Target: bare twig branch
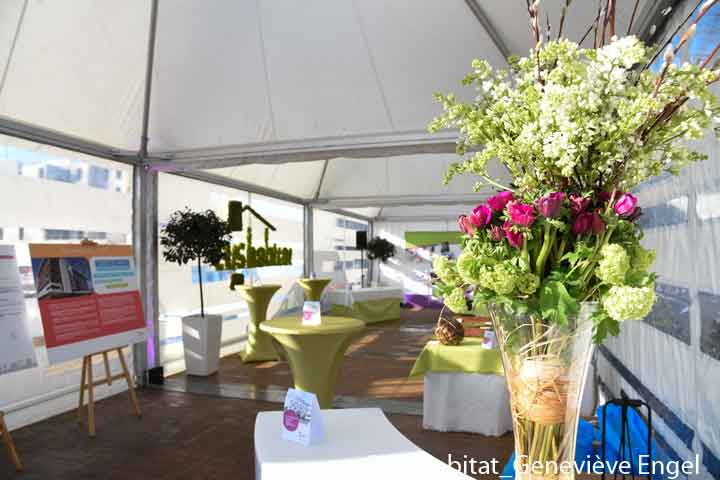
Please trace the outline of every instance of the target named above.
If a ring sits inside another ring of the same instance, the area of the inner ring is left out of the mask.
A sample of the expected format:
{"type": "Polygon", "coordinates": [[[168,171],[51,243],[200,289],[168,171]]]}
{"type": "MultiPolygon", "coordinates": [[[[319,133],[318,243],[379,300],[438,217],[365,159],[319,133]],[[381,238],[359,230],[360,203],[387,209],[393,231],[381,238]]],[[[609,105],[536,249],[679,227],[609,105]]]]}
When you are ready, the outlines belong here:
{"type": "Polygon", "coordinates": [[[582,44],[590,33],[591,33],[594,27],[596,26],[601,14],[601,11],[599,11],[598,14],[595,19],[589,26],[584,35],[583,35],[578,43],[578,45],[582,45],[582,44]]]}
{"type": "Polygon", "coordinates": [[[595,31],[594,32],[593,48],[597,48],[598,46],[598,30],[600,23],[600,18],[603,17],[602,0],[598,0],[598,13],[594,26],[595,31]]]}
{"type": "Polygon", "coordinates": [[[711,53],[708,56],[700,65],[700,68],[703,69],[707,66],[712,59],[718,52],[720,49],[720,43],[718,43],[711,53]]]}
{"type": "Polygon", "coordinates": [[[672,63],[674,59],[674,53],[672,47],[668,46],[665,52],[664,56],[664,60],[661,72],[656,81],[653,93],[653,97],[656,97],[662,83],[667,73],[669,67],[672,63]]]}
{"type": "Polygon", "coordinates": [[[632,29],[637,12],[639,6],[640,0],[636,0],[634,6],[630,20],[626,34],[626,36],[629,36],[632,29]]]}
{"type": "Polygon", "coordinates": [[[695,35],[697,28],[697,24],[695,21],[682,36],[680,40],[674,50],[674,53],[677,54],[682,47],[695,35]]]}
{"type": "Polygon", "coordinates": [[[609,38],[612,39],[615,35],[615,20],[616,0],[609,0],[609,24],[610,28],[609,33],[609,38]]]}
{"type": "Polygon", "coordinates": [[[566,0],[565,5],[562,10],[557,37],[558,41],[561,37],[563,32],[565,20],[566,18],[567,12],[572,2],[572,0],[566,0]]]}

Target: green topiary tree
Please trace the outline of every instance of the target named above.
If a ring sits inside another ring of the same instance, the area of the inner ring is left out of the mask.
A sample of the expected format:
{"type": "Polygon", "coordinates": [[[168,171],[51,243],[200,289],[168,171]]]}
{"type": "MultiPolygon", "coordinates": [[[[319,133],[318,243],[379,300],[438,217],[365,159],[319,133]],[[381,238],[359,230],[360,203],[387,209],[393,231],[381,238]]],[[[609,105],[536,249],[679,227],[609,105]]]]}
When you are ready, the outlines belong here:
{"type": "Polygon", "coordinates": [[[219,263],[223,257],[224,251],[230,244],[230,233],[227,223],[221,219],[211,210],[200,212],[193,211],[186,207],[184,210],[174,212],[165,226],[161,231],[160,243],[164,249],[163,254],[165,260],[179,264],[184,265],[191,261],[197,261],[200,287],[201,315],[204,318],[204,299],[201,266],[203,262],[213,265],[219,263]]]}
{"type": "Polygon", "coordinates": [[[384,263],[390,258],[395,255],[395,247],[392,243],[385,239],[380,237],[375,237],[367,243],[368,258],[371,260],[379,259],[384,263]]]}

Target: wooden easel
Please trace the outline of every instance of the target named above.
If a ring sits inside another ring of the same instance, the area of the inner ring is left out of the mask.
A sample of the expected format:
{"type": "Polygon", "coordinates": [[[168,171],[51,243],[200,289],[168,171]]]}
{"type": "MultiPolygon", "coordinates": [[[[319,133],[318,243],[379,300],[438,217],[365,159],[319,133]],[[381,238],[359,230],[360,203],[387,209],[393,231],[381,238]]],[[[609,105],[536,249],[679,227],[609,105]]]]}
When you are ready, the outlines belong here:
{"type": "Polygon", "coordinates": [[[94,387],[104,384],[112,385],[112,381],[124,378],[127,384],[134,411],[137,417],[141,417],[141,412],[136,395],[133,381],[129,373],[122,348],[116,348],[88,355],[83,357],[82,374],[79,396],[78,415],[79,419],[83,419],[84,394],[86,389],[88,392],[88,426],[89,436],[94,438],[96,435],[94,405],[94,387]],[[93,381],[92,357],[95,355],[102,355],[104,363],[106,375],[105,379],[93,381]],[[122,367],[123,372],[117,375],[111,376],[108,352],[116,351],[122,367]]]}
{"type": "Polygon", "coordinates": [[[4,412],[0,412],[0,435],[2,438],[9,456],[17,471],[19,472],[23,471],[23,467],[18,455],[13,441],[9,430],[4,420],[4,412]]]}

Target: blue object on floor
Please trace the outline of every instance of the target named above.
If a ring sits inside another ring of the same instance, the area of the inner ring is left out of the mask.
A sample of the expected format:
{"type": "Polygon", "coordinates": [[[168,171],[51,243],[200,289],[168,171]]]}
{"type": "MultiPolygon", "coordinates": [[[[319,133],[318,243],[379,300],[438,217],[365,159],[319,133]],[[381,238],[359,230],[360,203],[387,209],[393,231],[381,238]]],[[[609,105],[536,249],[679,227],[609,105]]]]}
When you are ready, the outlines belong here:
{"type": "MultiPolygon", "coordinates": [[[[617,405],[609,404],[606,410],[607,418],[606,429],[606,464],[613,467],[622,457],[628,461],[632,458],[633,472],[637,475],[648,473],[639,471],[640,455],[647,455],[648,451],[647,441],[648,435],[648,428],[642,417],[632,408],[627,408],[627,419],[629,427],[630,439],[629,446],[627,441],[624,455],[620,455],[620,439],[622,420],[622,408],[617,405]]],[[[603,424],[603,407],[601,406],[597,408],[600,429],[603,424]]],[[[651,446],[651,454],[653,459],[657,459],[657,452],[654,440],[651,446]]],[[[648,465],[649,459],[645,458],[644,463],[648,465]]]]}
{"type": "MultiPolygon", "coordinates": [[[[588,422],[581,418],[579,421],[577,438],[576,443],[576,449],[575,460],[579,466],[584,461],[588,461],[588,459],[594,459],[595,452],[593,448],[593,442],[596,438],[596,432],[593,426],[588,422]]],[[[514,478],[515,474],[514,464],[515,458],[515,451],[513,453],[502,471],[500,478],[514,478]]]]}

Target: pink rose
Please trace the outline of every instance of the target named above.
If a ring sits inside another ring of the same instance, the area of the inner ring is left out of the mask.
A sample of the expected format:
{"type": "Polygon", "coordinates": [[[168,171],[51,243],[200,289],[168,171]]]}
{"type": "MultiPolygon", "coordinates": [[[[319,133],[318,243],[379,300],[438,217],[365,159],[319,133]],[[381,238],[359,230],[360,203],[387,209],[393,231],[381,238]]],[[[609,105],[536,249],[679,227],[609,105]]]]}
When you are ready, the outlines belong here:
{"type": "Polygon", "coordinates": [[[529,226],[535,221],[534,210],[532,205],[523,204],[519,202],[511,202],[508,207],[508,212],[514,224],[522,226],[529,226]]]}
{"type": "Polygon", "coordinates": [[[498,226],[499,225],[495,225],[491,227],[490,234],[491,239],[495,241],[501,241],[504,237],[505,239],[505,233],[502,227],[498,226]]]}
{"type": "Polygon", "coordinates": [[[505,222],[503,226],[508,243],[512,246],[516,248],[522,248],[524,238],[522,233],[520,232],[513,231],[511,222],[505,222]]]}
{"type": "Polygon", "coordinates": [[[565,195],[561,192],[555,192],[546,196],[540,197],[537,202],[538,211],[546,218],[555,218],[559,216],[562,205],[565,195]]]}
{"type": "Polygon", "coordinates": [[[572,230],[574,234],[579,235],[577,236],[586,234],[590,230],[592,222],[592,214],[585,212],[578,215],[575,221],[572,226],[572,230]]]}
{"type": "Polygon", "coordinates": [[[626,194],[621,195],[615,204],[614,209],[616,214],[622,217],[628,217],[633,215],[637,206],[637,198],[633,195],[629,193],[624,193],[626,194]]]}
{"type": "Polygon", "coordinates": [[[468,235],[472,235],[474,231],[472,224],[470,220],[467,216],[463,214],[458,217],[458,224],[460,231],[468,235]]]}
{"type": "Polygon", "coordinates": [[[571,194],[569,197],[570,209],[573,215],[576,216],[582,213],[586,210],[590,203],[590,198],[579,196],[580,195],[571,194]]]}
{"type": "Polygon", "coordinates": [[[503,191],[487,199],[487,203],[493,211],[498,212],[502,212],[505,208],[508,202],[512,201],[514,198],[512,192],[507,191],[503,191]]]}
{"type": "Polygon", "coordinates": [[[492,211],[488,206],[484,205],[477,205],[473,210],[470,215],[470,220],[474,226],[478,228],[482,228],[489,224],[492,216],[492,211]]]}

